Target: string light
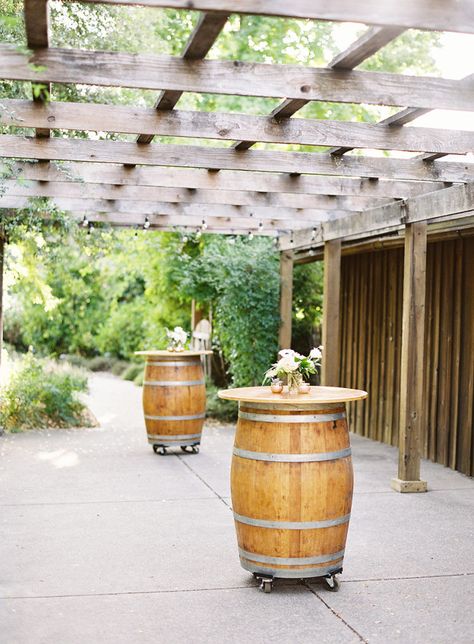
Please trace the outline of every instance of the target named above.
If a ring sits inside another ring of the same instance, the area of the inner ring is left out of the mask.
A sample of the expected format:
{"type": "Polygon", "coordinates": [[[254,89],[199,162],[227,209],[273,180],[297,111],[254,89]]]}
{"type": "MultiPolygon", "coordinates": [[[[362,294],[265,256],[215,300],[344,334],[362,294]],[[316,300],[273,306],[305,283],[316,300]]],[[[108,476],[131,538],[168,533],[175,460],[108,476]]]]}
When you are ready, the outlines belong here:
{"type": "Polygon", "coordinates": [[[148,216],[146,216],[145,219],[143,226],[144,231],[149,229],[151,224],[150,223],[148,216]]]}
{"type": "Polygon", "coordinates": [[[311,237],[311,241],[315,241],[316,237],[317,230],[316,227],[313,227],[311,237]]]}
{"type": "Polygon", "coordinates": [[[200,228],[198,227],[196,230],[196,238],[200,238],[202,233],[200,228]]]}
{"type": "Polygon", "coordinates": [[[248,239],[251,240],[253,239],[254,235],[252,231],[250,230],[248,233],[248,239]]]}
{"type": "Polygon", "coordinates": [[[208,226],[206,220],[204,219],[202,220],[201,229],[202,231],[206,230],[208,226]]]}
{"type": "Polygon", "coordinates": [[[92,223],[92,222],[88,222],[88,228],[87,233],[89,236],[94,229],[94,227],[92,223]]]}
{"type": "Polygon", "coordinates": [[[263,221],[260,221],[258,225],[259,232],[260,231],[262,231],[264,226],[263,221]]]}
{"type": "Polygon", "coordinates": [[[294,243],[294,241],[293,232],[291,234],[290,243],[291,247],[294,243]]]}
{"type": "Polygon", "coordinates": [[[85,228],[87,228],[89,225],[89,221],[86,216],[85,214],[83,217],[82,223],[81,225],[85,228]]]}

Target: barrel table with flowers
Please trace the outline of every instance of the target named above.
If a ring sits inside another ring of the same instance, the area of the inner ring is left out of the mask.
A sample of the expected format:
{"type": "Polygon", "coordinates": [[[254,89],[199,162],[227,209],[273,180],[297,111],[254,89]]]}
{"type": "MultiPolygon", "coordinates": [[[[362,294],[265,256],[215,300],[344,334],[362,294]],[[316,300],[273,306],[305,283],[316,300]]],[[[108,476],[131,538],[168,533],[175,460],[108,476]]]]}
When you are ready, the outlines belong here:
{"type": "Polygon", "coordinates": [[[364,399],[368,395],[364,391],[334,387],[310,387],[309,393],[272,393],[270,387],[251,387],[219,391],[220,398],[239,402],[239,415],[234,445],[231,473],[231,494],[241,565],[261,581],[261,589],[271,592],[274,578],[303,578],[324,577],[330,589],[337,590],[338,584],[335,575],[342,571],[344,552],[351,510],[353,479],[350,442],[346,417],[345,402],[364,399]]]}
{"type": "Polygon", "coordinates": [[[201,356],[211,354],[211,351],[163,351],[141,351],[136,354],[146,356],[145,372],[143,387],[143,408],[148,440],[156,453],[165,454],[168,447],[179,446],[184,451],[198,452],[205,415],[206,395],[204,375],[201,356]]]}

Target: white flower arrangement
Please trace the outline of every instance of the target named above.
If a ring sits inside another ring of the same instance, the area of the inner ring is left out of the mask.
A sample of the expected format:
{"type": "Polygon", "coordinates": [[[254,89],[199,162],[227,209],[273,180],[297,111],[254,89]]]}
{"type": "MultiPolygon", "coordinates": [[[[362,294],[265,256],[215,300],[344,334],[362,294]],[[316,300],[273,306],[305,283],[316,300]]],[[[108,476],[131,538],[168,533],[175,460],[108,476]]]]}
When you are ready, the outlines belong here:
{"type": "Polygon", "coordinates": [[[302,382],[312,374],[316,373],[320,365],[322,357],[322,346],[312,349],[308,356],[304,356],[292,350],[286,349],[279,352],[279,359],[265,374],[264,383],[269,381],[274,382],[282,379],[286,379],[290,388],[298,387],[302,382]]]}
{"type": "Polygon", "coordinates": [[[169,342],[168,350],[183,350],[189,334],[180,326],[176,326],[173,330],[166,329],[167,338],[169,342]]]}

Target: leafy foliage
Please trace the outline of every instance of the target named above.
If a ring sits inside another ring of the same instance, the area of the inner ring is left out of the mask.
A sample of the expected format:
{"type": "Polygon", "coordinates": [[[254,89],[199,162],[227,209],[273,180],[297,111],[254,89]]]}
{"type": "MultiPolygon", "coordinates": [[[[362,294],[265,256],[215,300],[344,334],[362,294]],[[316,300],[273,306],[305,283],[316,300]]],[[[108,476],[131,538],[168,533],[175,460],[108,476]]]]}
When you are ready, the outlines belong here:
{"type": "MultiPolygon", "coordinates": [[[[206,236],[206,240],[198,243],[193,240],[179,252],[170,253],[167,263],[169,280],[179,284],[180,291],[199,302],[207,302],[213,305],[213,321],[223,355],[230,366],[229,370],[232,386],[245,386],[260,383],[264,371],[277,352],[277,341],[279,321],[278,303],[279,299],[279,260],[271,241],[265,238],[250,240],[238,238],[231,243],[229,239],[217,236],[206,236]]],[[[179,238],[174,243],[179,245],[179,238]]]]}
{"type": "Polygon", "coordinates": [[[85,407],[77,398],[77,393],[87,391],[87,378],[83,373],[68,366],[60,366],[35,358],[30,352],[24,359],[18,369],[13,372],[9,383],[1,390],[0,415],[1,426],[10,431],[19,431],[25,429],[53,427],[70,427],[82,425],[86,422],[84,416],[85,407]]]}

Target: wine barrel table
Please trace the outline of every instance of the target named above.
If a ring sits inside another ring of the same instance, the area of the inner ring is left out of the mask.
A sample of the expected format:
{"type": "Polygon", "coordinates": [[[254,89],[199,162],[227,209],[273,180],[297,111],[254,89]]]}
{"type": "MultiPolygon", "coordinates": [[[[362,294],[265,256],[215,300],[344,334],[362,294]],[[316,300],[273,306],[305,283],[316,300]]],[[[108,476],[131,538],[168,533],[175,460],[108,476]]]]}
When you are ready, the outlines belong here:
{"type": "Polygon", "coordinates": [[[135,353],[146,357],[143,391],[143,408],[148,440],[155,452],[164,455],[169,447],[178,446],[184,451],[198,452],[205,417],[206,395],[204,375],[201,356],[211,354],[211,351],[191,351],[178,352],[162,351],[140,351],[135,353]]]}
{"type": "Polygon", "coordinates": [[[239,401],[239,414],[233,452],[231,472],[231,495],[241,566],[260,580],[262,591],[271,592],[274,578],[324,578],[330,590],[337,590],[339,585],[335,575],[341,572],[352,504],[353,476],[350,442],[345,407],[347,401],[361,400],[368,395],[364,391],[331,387],[311,387],[309,394],[273,394],[269,387],[252,387],[219,391],[220,398],[239,401]]]}

